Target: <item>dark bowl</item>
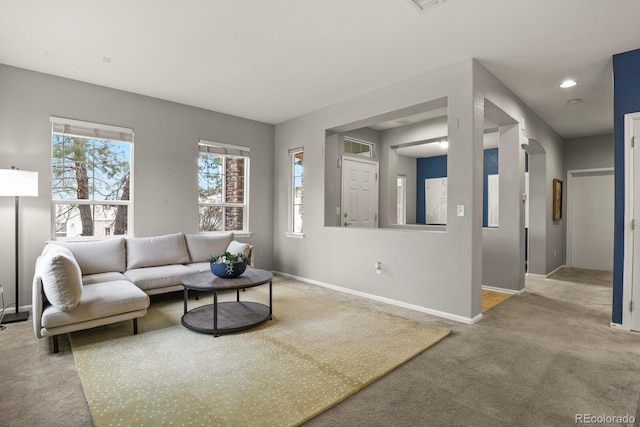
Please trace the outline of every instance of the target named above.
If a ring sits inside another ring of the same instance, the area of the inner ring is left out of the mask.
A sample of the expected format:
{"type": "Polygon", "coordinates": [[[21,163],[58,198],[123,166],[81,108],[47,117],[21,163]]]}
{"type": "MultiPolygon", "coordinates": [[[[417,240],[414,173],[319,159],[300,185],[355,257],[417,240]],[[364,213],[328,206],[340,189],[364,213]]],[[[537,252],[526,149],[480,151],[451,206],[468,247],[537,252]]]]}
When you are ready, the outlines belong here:
{"type": "Polygon", "coordinates": [[[233,264],[233,271],[230,273],[228,273],[226,264],[222,264],[210,263],[210,268],[212,273],[217,276],[223,278],[235,278],[241,275],[246,269],[246,263],[241,262],[233,264]]]}

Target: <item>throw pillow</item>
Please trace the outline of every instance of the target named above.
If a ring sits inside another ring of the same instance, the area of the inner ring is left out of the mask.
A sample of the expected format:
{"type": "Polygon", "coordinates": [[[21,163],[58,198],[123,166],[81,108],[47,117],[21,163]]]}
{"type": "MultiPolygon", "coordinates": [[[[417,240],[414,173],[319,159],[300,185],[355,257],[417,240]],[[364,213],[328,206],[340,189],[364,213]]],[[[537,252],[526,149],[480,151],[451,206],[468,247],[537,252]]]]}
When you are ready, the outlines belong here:
{"type": "Polygon", "coordinates": [[[74,257],[69,249],[58,245],[47,245],[41,257],[40,274],[44,292],[48,300],[53,306],[62,311],[69,311],[74,309],[78,304],[82,295],[82,277],[80,268],[74,257]]]}
{"type": "Polygon", "coordinates": [[[241,253],[248,257],[249,257],[251,252],[251,248],[249,244],[235,241],[231,241],[227,247],[227,251],[232,254],[236,254],[241,253]]]}

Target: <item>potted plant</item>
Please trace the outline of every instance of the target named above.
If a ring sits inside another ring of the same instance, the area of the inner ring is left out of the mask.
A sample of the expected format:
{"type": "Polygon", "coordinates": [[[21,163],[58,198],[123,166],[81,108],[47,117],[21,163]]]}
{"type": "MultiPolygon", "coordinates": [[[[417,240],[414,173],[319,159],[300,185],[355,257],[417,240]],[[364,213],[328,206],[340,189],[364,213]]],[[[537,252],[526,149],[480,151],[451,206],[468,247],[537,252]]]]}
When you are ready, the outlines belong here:
{"type": "Polygon", "coordinates": [[[239,276],[245,271],[247,263],[247,257],[241,253],[233,254],[227,251],[213,255],[211,255],[208,259],[212,273],[218,277],[227,278],[234,278],[239,276]]]}

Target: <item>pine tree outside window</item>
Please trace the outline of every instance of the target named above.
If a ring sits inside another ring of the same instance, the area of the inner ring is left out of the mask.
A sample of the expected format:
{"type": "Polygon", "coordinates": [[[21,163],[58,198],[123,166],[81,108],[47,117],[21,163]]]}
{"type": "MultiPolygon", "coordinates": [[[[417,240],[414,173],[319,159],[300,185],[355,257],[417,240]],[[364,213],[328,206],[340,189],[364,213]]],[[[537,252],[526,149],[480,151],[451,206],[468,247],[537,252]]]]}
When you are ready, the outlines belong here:
{"type": "Polygon", "coordinates": [[[132,235],[133,216],[131,207],[133,202],[133,129],[55,117],[51,117],[52,127],[52,194],[54,238],[59,239],[105,238],[109,236],[132,235]]]}

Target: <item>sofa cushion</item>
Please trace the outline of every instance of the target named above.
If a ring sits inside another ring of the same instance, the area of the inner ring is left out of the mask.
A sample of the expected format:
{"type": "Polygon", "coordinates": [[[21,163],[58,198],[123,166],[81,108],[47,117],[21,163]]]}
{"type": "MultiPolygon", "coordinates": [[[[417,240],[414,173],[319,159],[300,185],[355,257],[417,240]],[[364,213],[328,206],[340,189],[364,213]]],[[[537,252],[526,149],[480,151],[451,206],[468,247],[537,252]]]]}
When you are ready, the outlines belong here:
{"type": "Polygon", "coordinates": [[[100,273],[82,276],[82,281],[83,285],[88,285],[98,283],[109,282],[123,280],[128,280],[126,276],[122,273],[118,272],[103,272],[105,273],[100,273]]]}
{"type": "Polygon", "coordinates": [[[127,270],[138,269],[136,268],[159,266],[174,264],[182,264],[190,262],[189,256],[183,232],[161,236],[138,238],[126,238],[127,256],[127,270]]]}
{"type": "Polygon", "coordinates": [[[248,244],[235,241],[231,241],[233,242],[230,242],[226,250],[230,253],[235,254],[241,253],[248,257],[249,257],[251,252],[250,250],[251,246],[248,244]]]}
{"type": "Polygon", "coordinates": [[[229,244],[234,238],[234,232],[224,232],[226,233],[202,234],[186,234],[185,237],[191,263],[204,262],[212,255],[225,252],[229,244]]]}
{"type": "Polygon", "coordinates": [[[83,293],[81,271],[79,266],[70,250],[64,247],[55,245],[47,245],[44,250],[37,266],[42,282],[44,292],[49,302],[59,310],[64,311],[73,310],[78,304],[83,293]]]}
{"type": "Polygon", "coordinates": [[[79,265],[83,275],[88,275],[107,272],[124,272],[126,269],[125,237],[121,237],[112,239],[99,241],[68,242],[58,241],[52,242],[58,245],[64,246],[71,250],[79,265]]]}
{"type": "Polygon", "coordinates": [[[47,307],[42,314],[41,325],[45,328],[53,328],[87,321],[145,309],[149,306],[149,296],[128,281],[122,281],[92,284],[85,287],[79,303],[73,311],[62,311],[53,306],[47,307]]]}
{"type": "Polygon", "coordinates": [[[181,280],[188,275],[194,274],[194,270],[184,265],[176,264],[178,265],[170,265],[142,268],[128,270],[124,273],[127,278],[142,290],[147,291],[181,284],[181,280]]]}
{"type": "Polygon", "coordinates": [[[194,270],[194,272],[198,272],[211,271],[210,264],[209,262],[199,262],[195,263],[187,264],[186,266],[194,270]]]}

